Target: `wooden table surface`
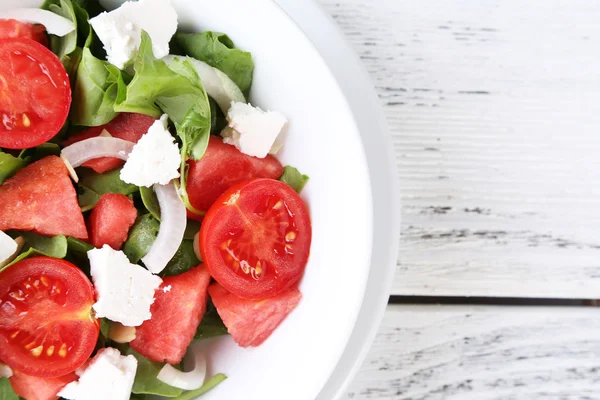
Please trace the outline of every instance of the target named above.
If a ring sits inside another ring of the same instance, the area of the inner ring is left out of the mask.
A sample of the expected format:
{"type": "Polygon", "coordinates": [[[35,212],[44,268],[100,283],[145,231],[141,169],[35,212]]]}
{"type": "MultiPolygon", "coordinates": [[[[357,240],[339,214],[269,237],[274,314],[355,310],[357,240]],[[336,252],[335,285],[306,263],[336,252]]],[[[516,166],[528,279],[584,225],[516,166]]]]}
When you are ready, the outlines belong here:
{"type": "Polygon", "coordinates": [[[600,3],[594,0],[420,0],[319,0],[326,12],[333,17],[363,61],[377,89],[389,123],[401,184],[403,226],[392,300],[372,350],[346,399],[473,399],[600,399],[600,311],[580,300],[600,298],[600,36],[600,3]]]}

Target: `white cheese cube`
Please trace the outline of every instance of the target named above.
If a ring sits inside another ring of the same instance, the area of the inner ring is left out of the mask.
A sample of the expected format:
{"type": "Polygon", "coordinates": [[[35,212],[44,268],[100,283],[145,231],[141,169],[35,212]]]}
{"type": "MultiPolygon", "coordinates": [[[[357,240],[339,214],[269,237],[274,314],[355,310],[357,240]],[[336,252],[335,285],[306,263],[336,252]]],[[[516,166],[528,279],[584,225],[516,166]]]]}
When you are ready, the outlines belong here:
{"type": "Polygon", "coordinates": [[[165,114],[149,128],[148,132],[135,144],[125,164],[120,173],[120,178],[125,182],[139,186],[144,186],[149,187],[155,184],[167,185],[171,180],[180,177],[178,170],[181,160],[178,145],[174,142],[174,138],[169,132],[167,128],[168,116],[165,114]]]}
{"type": "Polygon", "coordinates": [[[127,400],[131,397],[131,392],[137,368],[137,359],[132,355],[122,356],[118,350],[113,348],[106,348],[100,350],[93,359],[91,359],[85,367],[75,372],[80,377],[78,381],[72,382],[66,385],[57,395],[70,400],[127,400]]]}
{"type": "Polygon", "coordinates": [[[169,43],[177,28],[177,15],[169,0],[140,0],[136,2],[130,1],[126,2],[120,7],[110,12],[103,12],[89,21],[105,48],[108,61],[122,70],[136,57],[141,41],[141,30],[146,31],[152,40],[153,51],[155,58],[161,58],[169,54],[169,43]]]}
{"type": "Polygon", "coordinates": [[[227,116],[228,126],[221,134],[224,138],[224,143],[233,145],[243,153],[260,158],[264,158],[269,153],[282,129],[288,120],[280,113],[271,111],[266,112],[249,104],[238,102],[233,102],[227,116]]]}
{"type": "Polygon", "coordinates": [[[0,231],[0,267],[6,261],[8,261],[18,250],[18,244],[8,235],[2,231],[0,231]]]}
{"type": "Polygon", "coordinates": [[[151,317],[150,307],[154,301],[155,290],[160,286],[163,280],[141,266],[130,263],[126,255],[121,251],[113,250],[109,245],[105,245],[100,249],[94,249],[87,252],[90,263],[90,269],[97,295],[97,301],[93,306],[97,317],[119,322],[126,326],[138,326],[151,317]]]}

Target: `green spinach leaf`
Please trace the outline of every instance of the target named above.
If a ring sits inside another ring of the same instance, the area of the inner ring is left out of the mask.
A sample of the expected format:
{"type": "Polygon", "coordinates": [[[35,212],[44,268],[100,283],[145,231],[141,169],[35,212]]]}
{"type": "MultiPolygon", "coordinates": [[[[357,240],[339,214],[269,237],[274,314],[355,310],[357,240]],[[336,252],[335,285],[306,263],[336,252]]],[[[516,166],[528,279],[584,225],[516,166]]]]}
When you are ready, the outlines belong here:
{"type": "Polygon", "coordinates": [[[146,215],[139,216],[129,232],[129,235],[123,247],[123,251],[132,263],[137,263],[141,258],[147,254],[155,240],[161,224],[150,214],[144,214],[146,215]]]}
{"type": "Polygon", "coordinates": [[[67,242],[68,252],[73,253],[80,255],[87,256],[87,252],[93,249],[95,247],[88,243],[73,237],[68,237],[67,242]]]}
{"type": "Polygon", "coordinates": [[[111,321],[105,318],[101,318],[100,321],[100,331],[102,335],[105,339],[108,339],[109,332],[111,324],[111,321]]]}
{"type": "Polygon", "coordinates": [[[195,236],[200,230],[201,224],[198,222],[194,220],[188,219],[187,221],[186,228],[184,232],[184,238],[193,240],[195,236]]]}
{"type": "Polygon", "coordinates": [[[161,274],[164,276],[170,276],[179,275],[190,270],[191,268],[200,264],[200,262],[196,256],[193,247],[193,240],[184,239],[173,257],[169,262],[161,274]]]}
{"type": "Polygon", "coordinates": [[[60,155],[60,146],[57,144],[48,142],[33,148],[25,149],[20,152],[19,157],[29,163],[34,162],[51,155],[58,156],[60,155]]]}
{"type": "Polygon", "coordinates": [[[151,215],[159,221],[160,221],[160,206],[157,197],[152,188],[144,187],[139,187],[141,198],[145,208],[149,211],[151,215]]]}
{"type": "Polygon", "coordinates": [[[101,174],[87,168],[79,168],[77,171],[79,178],[79,185],[100,195],[110,193],[114,193],[126,195],[132,194],[138,191],[138,186],[126,183],[120,179],[120,173],[121,169],[114,169],[101,174]]]}
{"type": "Polygon", "coordinates": [[[102,196],[95,192],[80,185],[78,188],[78,203],[83,213],[90,210],[93,209],[102,196]]]}
{"type": "Polygon", "coordinates": [[[39,235],[29,232],[20,232],[19,235],[23,237],[25,241],[25,245],[21,254],[18,256],[10,263],[5,266],[0,268],[1,271],[9,267],[26,258],[37,256],[46,256],[56,258],[64,258],[67,254],[67,240],[65,236],[61,235],[50,237],[39,235]]]}
{"type": "Polygon", "coordinates": [[[225,380],[227,379],[227,376],[223,374],[217,374],[205,381],[202,387],[195,390],[187,391],[181,395],[175,398],[174,400],[192,400],[204,394],[213,389],[225,380]]]}
{"type": "Polygon", "coordinates": [[[135,378],[132,389],[132,393],[137,394],[145,394],[156,395],[166,397],[175,397],[181,395],[182,391],[181,389],[170,386],[157,379],[158,374],[164,365],[164,363],[157,363],[149,360],[132,350],[127,353],[134,356],[138,360],[138,365],[135,378]]]}
{"type": "Polygon", "coordinates": [[[207,309],[199,325],[195,334],[194,339],[201,339],[199,340],[207,339],[212,337],[224,335],[228,334],[228,331],[211,300],[209,300],[208,304],[207,309]]]}
{"type": "Polygon", "coordinates": [[[303,188],[310,178],[306,175],[302,174],[295,168],[290,166],[286,166],[282,175],[279,179],[280,181],[285,183],[292,187],[299,194],[303,188]]]}
{"type": "Polygon", "coordinates": [[[60,0],[58,4],[50,4],[48,8],[52,12],[72,21],[75,26],[75,30],[62,37],[52,35],[50,39],[50,48],[64,64],[65,58],[76,50],[77,45],[78,27],[78,22],[72,2],[69,0],[60,0]]]}
{"type": "Polygon", "coordinates": [[[10,154],[0,151],[0,185],[7,179],[11,177],[20,169],[27,165],[27,161],[20,158],[15,157],[10,154]]]}
{"type": "Polygon", "coordinates": [[[219,69],[230,77],[237,85],[243,93],[247,94],[251,88],[254,68],[254,64],[251,53],[235,48],[233,41],[225,34],[208,31],[205,32],[188,34],[186,33],[176,33],[175,40],[184,52],[187,55],[205,62],[215,68],[219,69]]]}
{"type": "Polygon", "coordinates": [[[7,377],[1,377],[0,380],[0,399],[5,400],[19,400],[19,396],[16,395],[7,377]]]}

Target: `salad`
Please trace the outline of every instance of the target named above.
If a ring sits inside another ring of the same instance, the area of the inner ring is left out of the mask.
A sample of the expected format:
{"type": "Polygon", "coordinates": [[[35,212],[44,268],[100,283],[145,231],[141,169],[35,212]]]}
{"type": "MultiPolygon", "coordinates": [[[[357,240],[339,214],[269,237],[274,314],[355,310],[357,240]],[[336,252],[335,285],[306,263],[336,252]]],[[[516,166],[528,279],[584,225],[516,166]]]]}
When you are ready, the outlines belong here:
{"type": "Polygon", "coordinates": [[[228,333],[240,347],[260,346],[301,301],[299,284],[309,257],[312,231],[308,208],[299,194],[309,178],[292,166],[283,166],[274,155],[282,146],[287,119],[280,112],[264,111],[248,103],[254,68],[252,54],[237,48],[226,34],[209,31],[189,32],[178,31],[177,15],[169,0],[130,1],[109,12],[96,0],[2,0],[0,10],[0,400],[97,399],[195,399],[226,380],[225,374],[207,375],[207,363],[200,341],[228,333]]]}

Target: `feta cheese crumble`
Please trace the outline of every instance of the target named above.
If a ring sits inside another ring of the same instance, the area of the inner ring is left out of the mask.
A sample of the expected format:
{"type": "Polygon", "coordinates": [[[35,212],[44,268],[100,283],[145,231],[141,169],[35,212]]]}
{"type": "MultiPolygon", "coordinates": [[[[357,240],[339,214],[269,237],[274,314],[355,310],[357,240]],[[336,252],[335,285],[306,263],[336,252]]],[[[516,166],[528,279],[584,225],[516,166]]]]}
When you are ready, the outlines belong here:
{"type": "Polygon", "coordinates": [[[122,356],[118,350],[110,347],[99,350],[95,357],[90,360],[86,366],[76,371],[76,374],[80,377],[78,381],[72,382],[66,385],[57,395],[69,400],[127,400],[131,397],[131,392],[137,368],[137,359],[132,355],[122,356]]]}
{"type": "Polygon", "coordinates": [[[264,111],[249,104],[238,102],[233,102],[227,116],[228,123],[228,128],[224,129],[222,133],[224,143],[233,145],[243,153],[260,158],[265,158],[273,146],[282,129],[288,120],[280,113],[271,111],[264,111]]]}
{"type": "Polygon", "coordinates": [[[118,8],[110,12],[104,12],[88,21],[102,42],[107,53],[107,60],[121,70],[130,64],[137,54],[141,41],[141,30],[146,31],[152,40],[153,53],[156,58],[161,58],[169,54],[169,43],[177,28],[177,14],[169,0],[140,0],[135,2],[131,1],[126,2],[118,8]]]}
{"type": "Polygon", "coordinates": [[[3,265],[3,263],[11,258],[18,250],[18,244],[8,235],[2,231],[0,231],[0,265],[3,265]]]}
{"type": "Polygon", "coordinates": [[[180,177],[178,170],[181,161],[179,149],[172,136],[167,129],[168,116],[165,114],[149,128],[148,132],[136,143],[131,151],[125,164],[120,173],[120,177],[124,182],[136,185],[149,187],[155,184],[167,185],[171,180],[180,177]]]}
{"type": "Polygon", "coordinates": [[[109,245],[105,245],[100,249],[94,249],[87,252],[90,263],[90,270],[97,295],[97,302],[92,306],[98,318],[104,317],[127,326],[138,326],[151,317],[150,307],[154,301],[155,290],[160,286],[163,280],[141,266],[130,263],[126,255],[121,251],[113,250],[109,245]]]}

